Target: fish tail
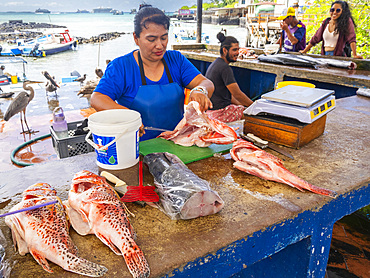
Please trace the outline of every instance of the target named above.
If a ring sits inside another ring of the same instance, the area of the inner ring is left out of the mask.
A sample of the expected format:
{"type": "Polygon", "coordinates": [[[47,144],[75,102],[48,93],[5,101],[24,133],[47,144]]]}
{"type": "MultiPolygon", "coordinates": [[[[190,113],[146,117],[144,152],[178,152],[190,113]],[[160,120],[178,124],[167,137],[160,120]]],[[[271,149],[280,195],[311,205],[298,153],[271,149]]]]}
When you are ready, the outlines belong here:
{"type": "Polygon", "coordinates": [[[79,274],[91,277],[99,277],[105,274],[108,270],[106,267],[76,256],[72,254],[69,254],[69,258],[66,257],[66,261],[62,264],[61,265],[65,270],[73,272],[79,274]]]}
{"type": "Polygon", "coordinates": [[[328,196],[334,198],[337,196],[337,193],[331,190],[326,189],[315,186],[302,179],[290,172],[284,168],[285,175],[281,178],[285,183],[297,188],[299,187],[306,190],[310,191],[314,193],[323,195],[328,196]]]}
{"type": "Polygon", "coordinates": [[[145,258],[143,253],[136,243],[132,240],[131,242],[130,240],[130,247],[124,247],[123,250],[123,256],[129,270],[131,274],[132,274],[134,278],[144,278],[149,277],[150,273],[149,265],[148,264],[145,258]]]}

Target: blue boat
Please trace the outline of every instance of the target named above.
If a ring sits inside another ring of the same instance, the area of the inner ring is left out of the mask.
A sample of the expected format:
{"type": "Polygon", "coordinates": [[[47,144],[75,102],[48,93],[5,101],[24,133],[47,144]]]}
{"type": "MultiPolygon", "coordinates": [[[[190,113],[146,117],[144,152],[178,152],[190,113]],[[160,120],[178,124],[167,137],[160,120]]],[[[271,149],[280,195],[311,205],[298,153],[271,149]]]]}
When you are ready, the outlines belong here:
{"type": "Polygon", "coordinates": [[[21,42],[23,41],[18,42],[18,47],[21,51],[23,56],[42,57],[72,49],[77,47],[77,41],[75,38],[71,37],[68,30],[63,31],[65,32],[54,33],[50,33],[38,38],[32,40],[27,42],[21,42]]]}

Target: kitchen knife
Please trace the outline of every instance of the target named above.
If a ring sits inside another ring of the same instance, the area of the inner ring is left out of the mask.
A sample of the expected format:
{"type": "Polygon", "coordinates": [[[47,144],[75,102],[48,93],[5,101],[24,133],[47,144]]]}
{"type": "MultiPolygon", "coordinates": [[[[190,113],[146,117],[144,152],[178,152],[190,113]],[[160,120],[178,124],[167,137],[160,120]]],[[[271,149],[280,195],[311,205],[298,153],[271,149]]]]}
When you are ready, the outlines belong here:
{"type": "Polygon", "coordinates": [[[171,130],[164,129],[160,128],[152,127],[145,126],[144,128],[145,130],[160,131],[164,132],[169,131],[173,131],[171,130]]]}
{"type": "Polygon", "coordinates": [[[123,195],[127,192],[127,184],[114,175],[108,172],[104,171],[103,171],[99,174],[104,177],[109,181],[115,185],[114,188],[117,192],[123,195]]]}
{"type": "Polygon", "coordinates": [[[246,134],[248,135],[241,134],[240,137],[245,140],[253,143],[258,147],[259,147],[262,149],[269,148],[292,159],[294,159],[294,158],[290,153],[286,151],[274,144],[264,140],[258,137],[251,133],[246,134]]]}

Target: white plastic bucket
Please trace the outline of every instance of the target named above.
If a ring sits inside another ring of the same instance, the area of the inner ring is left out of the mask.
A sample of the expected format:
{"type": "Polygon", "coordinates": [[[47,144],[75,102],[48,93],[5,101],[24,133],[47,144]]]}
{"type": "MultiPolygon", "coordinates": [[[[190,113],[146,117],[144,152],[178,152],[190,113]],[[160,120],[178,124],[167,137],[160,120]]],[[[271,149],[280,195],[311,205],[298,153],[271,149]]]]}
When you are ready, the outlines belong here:
{"type": "Polygon", "coordinates": [[[90,130],[85,139],[88,143],[94,147],[97,155],[97,165],[102,168],[112,170],[126,169],[138,163],[139,159],[139,129],[142,123],[140,113],[132,110],[124,109],[111,109],[97,112],[89,116],[88,121],[88,126],[90,130]],[[89,138],[92,133],[94,142],[92,142],[89,138]]]}

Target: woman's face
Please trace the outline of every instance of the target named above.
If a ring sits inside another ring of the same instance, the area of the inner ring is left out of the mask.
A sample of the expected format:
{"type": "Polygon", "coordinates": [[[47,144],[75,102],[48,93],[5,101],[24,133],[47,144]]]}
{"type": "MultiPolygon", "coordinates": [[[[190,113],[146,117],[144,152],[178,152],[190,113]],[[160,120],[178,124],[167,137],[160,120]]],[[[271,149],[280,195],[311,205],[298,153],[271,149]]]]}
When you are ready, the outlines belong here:
{"type": "Polygon", "coordinates": [[[160,25],[153,23],[146,24],[147,28],[143,27],[141,34],[138,38],[134,32],[134,37],[135,43],[139,46],[140,50],[141,56],[146,59],[154,62],[158,61],[162,59],[165,53],[168,42],[168,30],[162,25],[160,25]]]}
{"type": "Polygon", "coordinates": [[[333,5],[330,10],[330,14],[332,18],[332,19],[336,20],[341,16],[342,12],[342,6],[339,4],[337,3],[333,5]]]}

